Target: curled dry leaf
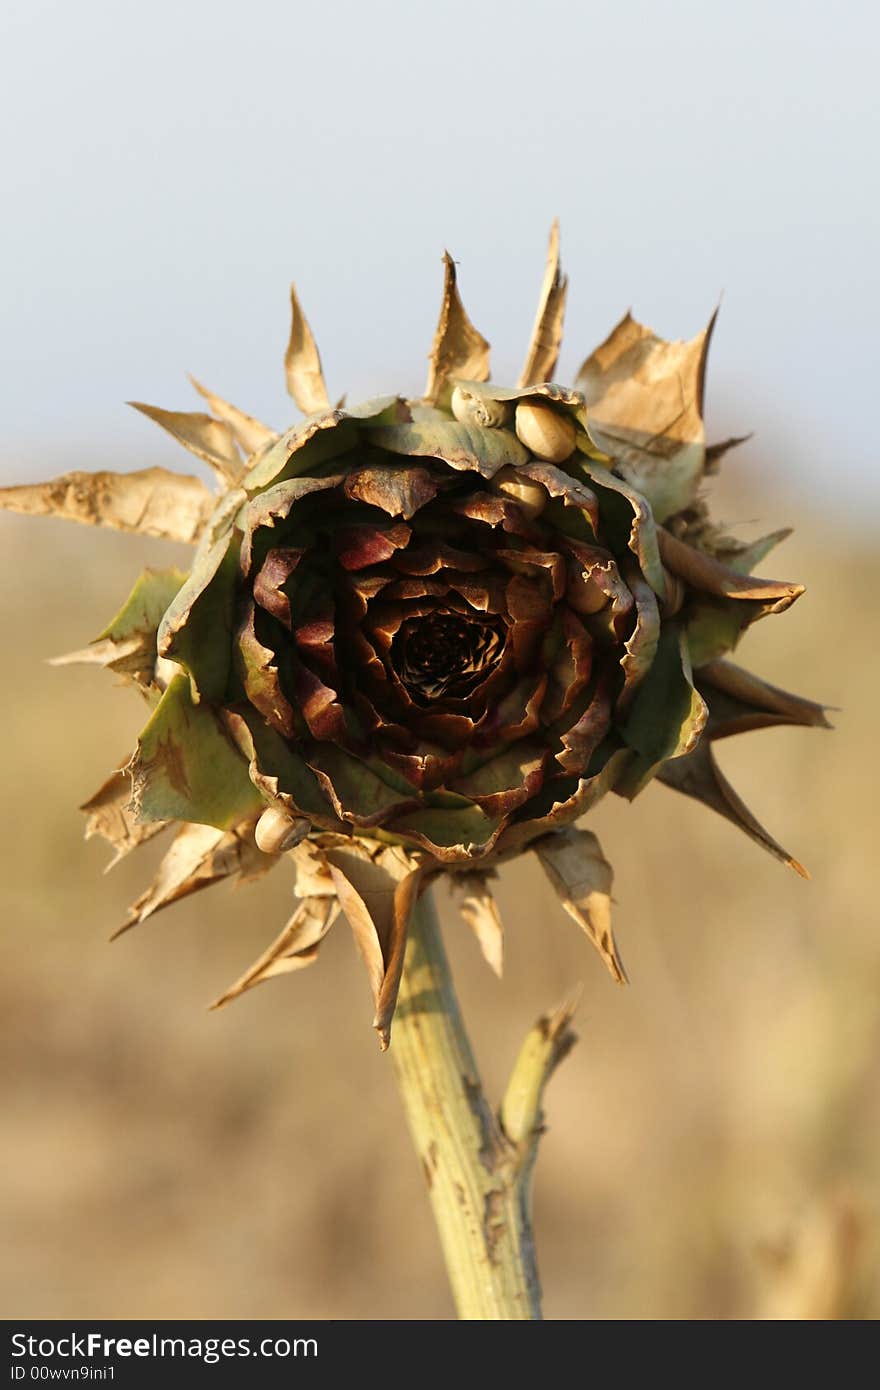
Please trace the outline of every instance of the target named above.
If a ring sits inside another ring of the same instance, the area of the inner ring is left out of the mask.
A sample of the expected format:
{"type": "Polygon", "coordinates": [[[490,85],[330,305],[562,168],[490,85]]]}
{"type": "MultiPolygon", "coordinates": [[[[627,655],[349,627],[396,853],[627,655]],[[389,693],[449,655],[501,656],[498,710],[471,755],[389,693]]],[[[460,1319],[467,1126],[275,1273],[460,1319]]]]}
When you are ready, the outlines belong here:
{"type": "Polygon", "coordinates": [[[166,688],[168,681],[177,671],[176,667],[160,658],[157,649],[157,633],[164,614],[186,579],[185,573],[176,569],[162,571],[145,570],[136,582],[123,607],[94,642],[85,648],[50,659],[50,664],[58,666],[70,664],[97,664],[111,670],[136,686],[149,698],[154,699],[166,688]]]}
{"type": "Polygon", "coordinates": [[[131,906],[126,921],[114,935],[118,936],[163,908],[220,880],[234,876],[238,881],[248,881],[261,875],[277,862],[276,857],[263,855],[254,844],[252,820],[227,832],[206,825],[186,824],[181,826],[161,862],[154,882],[131,906]]]}
{"type": "Polygon", "coordinates": [[[214,415],[228,426],[234,439],[244,452],[245,456],[249,457],[278,438],[277,432],[212,392],[191,375],[190,380],[195,389],[207,402],[214,415]]]}
{"type": "Polygon", "coordinates": [[[0,508],[26,515],[47,516],[185,543],[196,543],[215,508],[215,500],[209,489],[198,477],[173,473],[163,468],[151,468],[130,473],[100,472],[72,472],[45,483],[0,489],[0,508]]]}
{"type": "Polygon", "coordinates": [[[48,664],[59,667],[76,664],[99,665],[106,669],[121,670],[130,662],[135,663],[138,671],[142,668],[143,662],[142,643],[135,637],[118,642],[108,639],[99,639],[91,643],[86,647],[62,654],[48,659],[48,664]]]}
{"type": "Polygon", "coordinates": [[[223,488],[237,483],[243,471],[241,457],[232,431],[228,424],[205,413],[170,411],[135,401],[128,403],[165,429],[185,448],[212,468],[223,488]]]}
{"type": "Polygon", "coordinates": [[[716,543],[714,552],[717,559],[742,573],[750,574],[774,548],[789,537],[792,533],[792,528],[782,528],[750,542],[743,542],[722,534],[716,543]]]}
{"type": "Polygon", "coordinates": [[[114,847],[115,855],[107,866],[108,870],[133,850],[167,828],[168,822],[137,823],[130,808],[131,794],[131,780],[124,767],[120,767],[104,783],[93,796],[79,808],[87,817],[85,839],[100,835],[114,847]]]}
{"type": "Polygon", "coordinates": [[[702,667],[696,674],[696,682],[707,704],[708,714],[705,736],[697,747],[686,756],[668,763],[659,773],[659,780],[665,785],[701,802],[741,829],[755,841],[804,878],[810,877],[807,870],[765,830],[730,784],[717,764],[712,745],[715,741],[740,733],[784,725],[830,727],[824,706],[771,685],[729,661],[717,660],[702,667]]]}
{"type": "Polygon", "coordinates": [[[493,972],[501,979],[503,971],[503,926],[499,909],[489,886],[489,879],[495,876],[494,871],[480,873],[475,871],[453,875],[451,879],[452,890],[457,899],[460,912],[464,920],[474,933],[484,957],[493,972]]]}
{"type": "Polygon", "coordinates": [[[338,916],[339,906],[332,897],[311,897],[303,900],[277,938],[243,975],[212,1003],[211,1008],[216,1009],[228,1004],[251,988],[272,978],[301,969],[315,961],[320,943],[338,916]]]}
{"type": "Polygon", "coordinates": [[[732,436],[707,446],[705,454],[705,470],[708,475],[713,475],[719,472],[721,461],[728,452],[746,443],[752,438],[752,433],[743,435],[732,436]]]}
{"type": "Polygon", "coordinates": [[[302,841],[287,856],[295,867],[295,894],[302,899],[316,897],[336,897],[336,887],[326,857],[326,850],[331,847],[348,845],[347,837],[330,835],[302,841]]]}
{"type": "Polygon", "coordinates": [[[387,1049],[403,964],[409,918],[415,903],[423,871],[422,859],[398,846],[369,846],[363,841],[352,840],[348,846],[327,850],[326,857],[340,904],[346,915],[366,965],[375,1007],[374,1023],[382,1050],[387,1049]]]}
{"type": "Polygon", "coordinates": [[[286,381],[289,393],[303,413],[307,415],[330,410],[330,402],[325,383],[318,349],[309,325],[301,308],[295,287],[291,284],[291,332],[285,358],[286,381]]]}
{"type": "Polygon", "coordinates": [[[697,680],[708,701],[710,713],[707,736],[713,740],[736,733],[785,724],[809,727],[832,728],[827,716],[827,707],[772,685],[729,660],[719,660],[701,667],[697,680]]]}
{"type": "Polygon", "coordinates": [[[710,742],[706,739],[688,756],[668,763],[657,776],[662,783],[695,799],[714,810],[743,831],[780,861],[793,869],[803,878],[810,878],[807,869],[776,841],[757,820],[719,768],[710,742]]]}
{"type": "Polygon", "coordinates": [[[618,983],[626,983],[627,977],[615,944],[611,924],[611,892],[613,873],[611,866],[603,855],[597,837],[591,832],[575,827],[569,827],[536,843],[533,847],[540,862],[557,893],[565,910],[586,933],[600,954],[611,974],[618,983]]]}
{"type": "Polygon", "coordinates": [[[449,253],[444,252],[444,285],[440,316],[429,356],[429,371],[424,400],[431,405],[439,405],[451,392],[451,378],[460,378],[467,381],[480,382],[488,380],[490,372],[489,359],[490,346],[468,318],[458,292],[455,264],[449,253]]]}
{"type": "Polygon", "coordinates": [[[704,331],[688,342],[667,342],[627,314],[598,349],[585,360],[574,383],[586,399],[590,432],[597,445],[614,459],[616,469],[648,499],[659,522],[687,507],[696,496],[705,465],[705,435],[702,416],[705,364],[715,316],[704,331]]]}
{"type": "MultiPolygon", "coordinates": [[[[657,533],[661,559],[670,571],[694,589],[718,597],[760,602],[767,605],[767,612],[782,612],[806,591],[803,585],[789,582],[768,580],[743,573],[741,569],[730,566],[677,538],[660,526],[657,533]]],[[[772,539],[779,539],[777,532],[772,539]]]]}
{"type": "Polygon", "coordinates": [[[560,273],[559,256],[559,222],[555,219],[551,229],[545,273],[531,339],[525,363],[518,382],[519,387],[551,381],[555,373],[562,338],[568,278],[560,273]]]}

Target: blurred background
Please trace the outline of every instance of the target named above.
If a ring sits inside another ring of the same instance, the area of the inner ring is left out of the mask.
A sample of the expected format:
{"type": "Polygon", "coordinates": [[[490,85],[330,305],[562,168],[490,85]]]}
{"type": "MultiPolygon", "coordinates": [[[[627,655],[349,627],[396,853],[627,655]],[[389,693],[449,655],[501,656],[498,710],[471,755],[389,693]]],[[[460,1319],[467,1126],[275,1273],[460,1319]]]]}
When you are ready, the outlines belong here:
{"type": "MultiPolygon", "coordinates": [[[[497,891],[508,928],[506,980],[497,983],[441,892],[447,940],[488,1089],[497,1097],[527,1026],[581,980],[580,1044],[551,1083],[534,1203],[548,1318],[876,1317],[880,1311],[880,941],[876,927],[876,597],[880,574],[873,519],[880,496],[872,421],[877,323],[877,11],[867,5],[631,3],[448,3],[440,12],[401,5],[152,4],[10,0],[0,19],[0,104],[6,213],[0,226],[3,402],[0,482],[27,482],[76,468],[192,465],[122,400],[195,409],[184,371],[277,426],[294,416],[282,393],[287,281],[295,274],[333,392],[419,391],[439,301],[443,245],[456,255],[467,310],[493,343],[496,378],[516,375],[529,337],[551,216],[561,216],[564,264],[571,276],[563,381],[628,307],[665,336],[693,336],[725,294],[709,367],[709,438],[755,430],[713,486],[714,512],[745,537],[789,523],[798,530],[764,569],[810,590],[788,615],[753,628],[738,658],[770,680],[840,707],[836,732],[779,729],[725,742],[720,760],[749,805],[814,875],[807,885],[709,813],[657,785],[631,806],[611,797],[590,820],[616,870],[616,932],[633,983],[617,989],[528,860],[505,868],[497,891]]],[[[210,889],[106,946],[162,852],[158,840],[102,879],[106,847],[81,842],[80,804],[129,750],[143,714],[138,698],[91,669],[48,670],[43,659],[85,643],[103,627],[142,568],[186,559],[175,547],[2,515],[0,553],[6,657],[0,668],[4,750],[0,803],[4,970],[0,993],[4,1186],[0,1303],[5,1317],[448,1318],[452,1311],[417,1160],[410,1151],[388,1065],[374,1045],[366,980],[344,924],[335,927],[314,969],[263,986],[218,1015],[204,1008],[264,947],[290,912],[285,866],[248,890],[210,889]]]]}

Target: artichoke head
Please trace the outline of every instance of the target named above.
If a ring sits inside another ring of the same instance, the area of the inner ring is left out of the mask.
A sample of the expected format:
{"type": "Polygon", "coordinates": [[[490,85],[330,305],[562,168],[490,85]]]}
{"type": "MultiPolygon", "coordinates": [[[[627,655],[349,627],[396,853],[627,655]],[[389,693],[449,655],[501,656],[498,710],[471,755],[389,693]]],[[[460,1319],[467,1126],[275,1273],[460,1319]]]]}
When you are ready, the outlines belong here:
{"type": "Polygon", "coordinates": [[[89,833],[103,833],[121,856],[170,824],[176,835],[153,886],[133,905],[127,925],[224,876],[254,877],[285,856],[295,864],[299,906],[275,943],[218,1003],[271,976],[309,964],[340,909],[346,913],[368,966],[380,1039],[387,1046],[411,907],[432,878],[447,873],[491,965],[500,970],[502,926],[488,886],[499,862],[532,848],[568,910],[596,945],[615,978],[625,978],[609,923],[611,871],[593,834],[575,824],[609,790],[632,798],[653,779],[704,802],[803,873],[744,807],[714,762],[713,742],[729,734],[774,724],[826,724],[823,707],[765,684],[727,659],[749,623],[793,604],[803,587],[749,574],[784,532],[748,547],[721,533],[708,519],[701,485],[731,441],[707,448],[702,416],[705,364],[713,323],[690,342],[666,342],[627,315],[584,363],[571,388],[554,383],[566,294],[554,226],[531,344],[517,386],[490,385],[489,346],[464,313],[450,256],[424,397],[389,396],[355,406],[331,405],[314,340],[294,290],[286,383],[306,418],[280,435],[198,384],[211,413],[180,413],[138,406],[215,472],[220,497],[199,480],[156,468],[133,474],[71,474],[47,484],[0,491],[4,506],[195,543],[191,571],[145,572],[115,618],[91,646],[66,658],[103,664],[138,686],[151,708],[133,756],[86,805],[89,833]]]}

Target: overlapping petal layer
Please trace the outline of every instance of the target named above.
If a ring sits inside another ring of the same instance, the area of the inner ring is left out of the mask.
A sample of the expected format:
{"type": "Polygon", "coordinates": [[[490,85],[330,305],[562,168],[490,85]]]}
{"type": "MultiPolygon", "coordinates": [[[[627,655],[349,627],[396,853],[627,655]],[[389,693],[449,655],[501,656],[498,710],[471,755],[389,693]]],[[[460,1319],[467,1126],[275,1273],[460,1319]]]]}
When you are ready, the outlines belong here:
{"type": "MultiPolygon", "coordinates": [[[[219,710],[261,794],[322,829],[345,826],[422,848],[440,862],[455,865],[505,851],[504,834],[515,826],[518,846],[545,833],[552,809],[582,802],[577,789],[600,777],[615,752],[621,776],[625,763],[640,764],[643,782],[665,758],[685,752],[698,735],[705,708],[690,683],[684,625],[667,624],[659,663],[664,565],[647,503],[595,460],[576,395],[553,387],[493,393],[500,400],[540,399],[542,409],[577,420],[576,450],[557,465],[532,456],[511,429],[462,424],[441,412],[422,419],[402,400],[331,413],[276,442],[242,481],[241,501],[206,537],[190,578],[177,593],[159,631],[159,651],[189,672],[195,706],[219,710]],[[637,694],[654,670],[664,688],[645,713],[637,694]]],[[[208,812],[193,799],[187,818],[203,820],[208,812]]]]}

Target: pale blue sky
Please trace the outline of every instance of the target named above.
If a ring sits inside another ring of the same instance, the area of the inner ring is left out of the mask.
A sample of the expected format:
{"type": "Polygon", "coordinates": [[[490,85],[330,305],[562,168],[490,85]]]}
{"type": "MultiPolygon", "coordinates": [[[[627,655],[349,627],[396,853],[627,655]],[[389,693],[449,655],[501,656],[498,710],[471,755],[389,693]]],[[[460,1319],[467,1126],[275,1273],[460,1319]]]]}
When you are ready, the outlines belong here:
{"type": "Polygon", "coordinates": [[[467,309],[493,345],[496,378],[517,372],[531,325],[550,219],[559,214],[571,287],[562,380],[628,307],[667,337],[692,335],[724,294],[710,366],[708,411],[711,433],[755,428],[749,457],[766,461],[824,506],[855,484],[859,504],[878,499],[876,384],[880,11],[867,3],[814,4],[783,0],[514,3],[248,3],[6,0],[0,20],[0,99],[3,148],[2,289],[3,423],[0,470],[5,481],[42,477],[75,466],[189,465],[186,457],[121,402],[132,397],[174,408],[196,408],[183,373],[190,370],[222,394],[278,425],[296,418],[282,388],[288,281],[294,276],[321,347],[331,392],[419,391],[438,304],[443,246],[456,255],[467,309]]]}

